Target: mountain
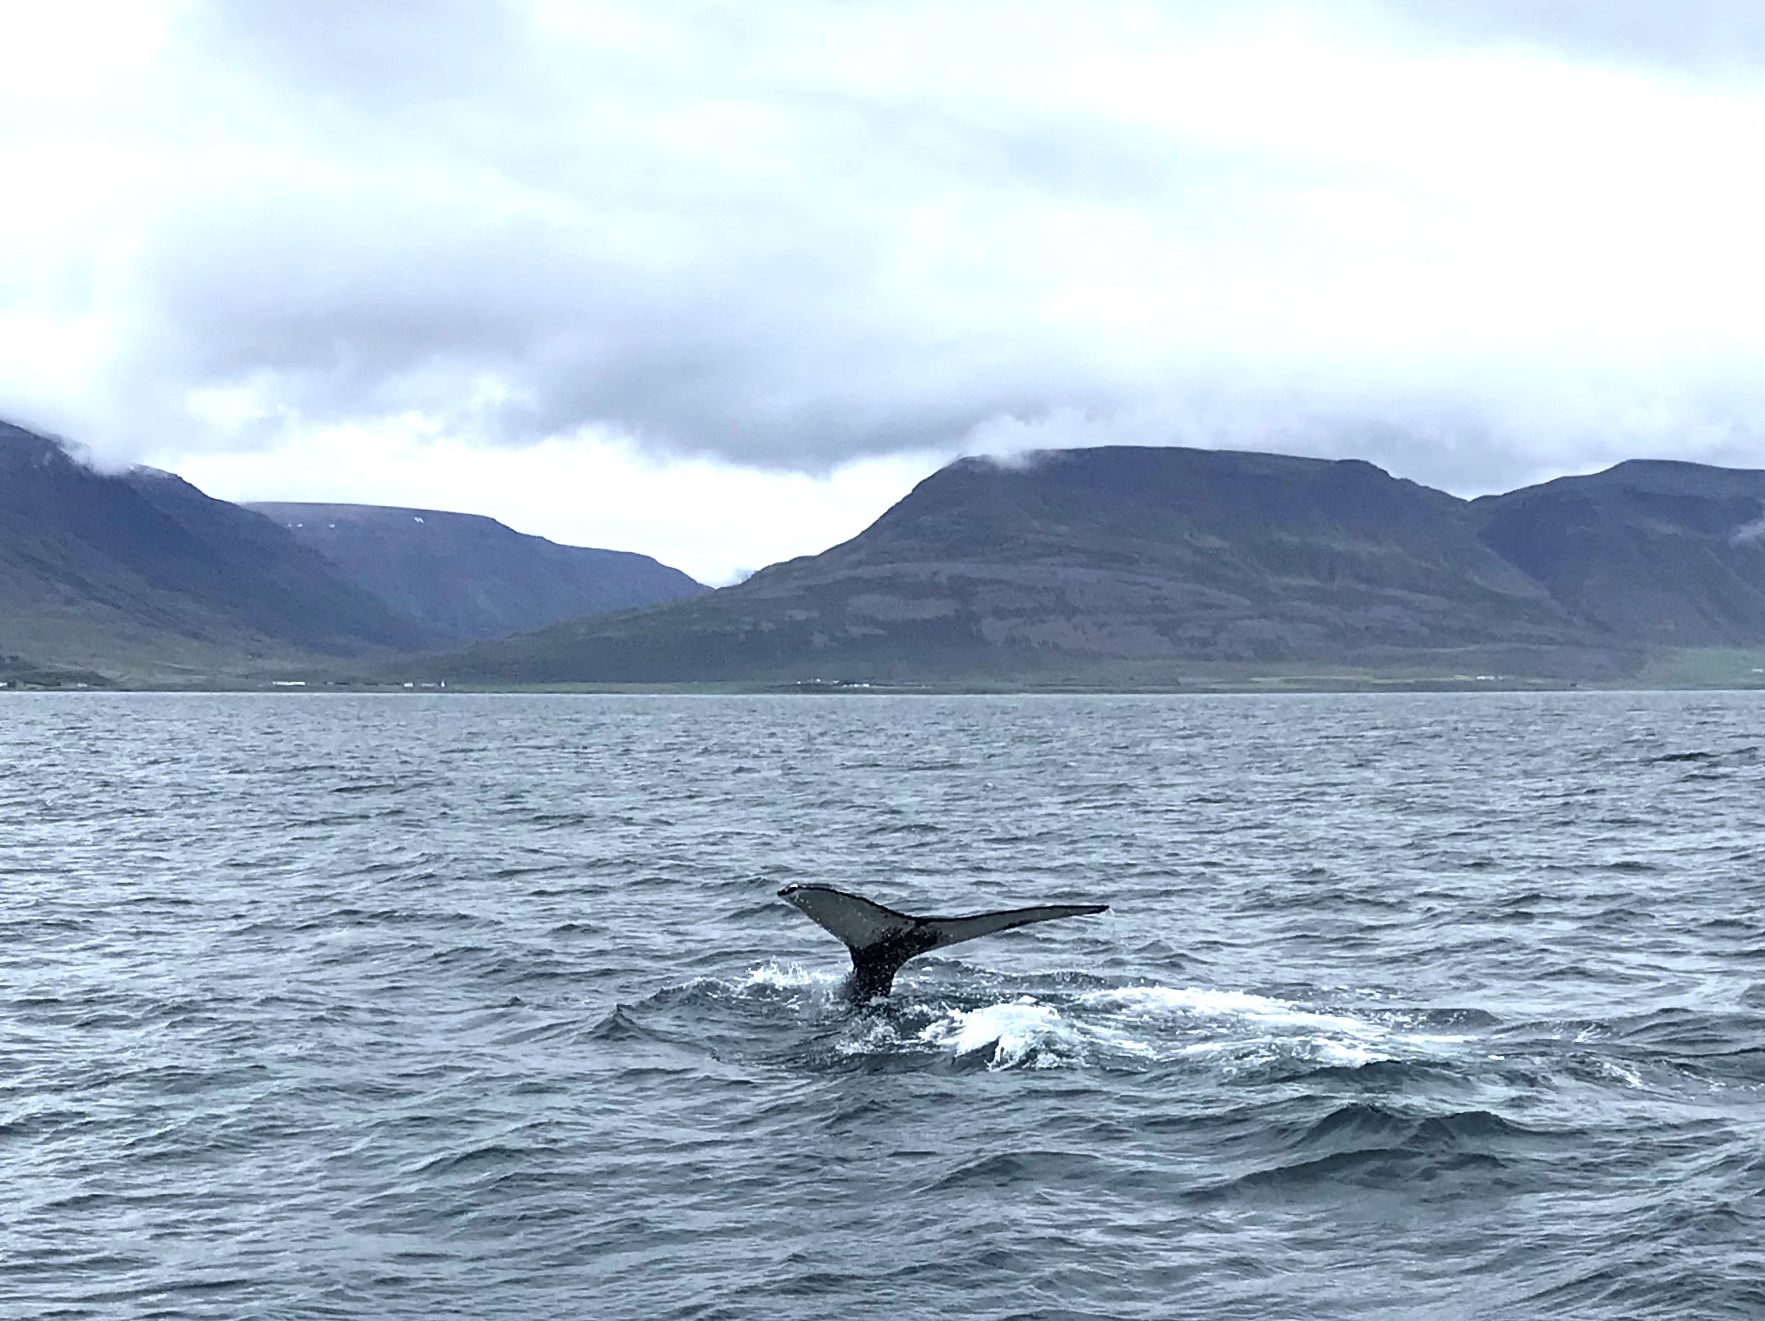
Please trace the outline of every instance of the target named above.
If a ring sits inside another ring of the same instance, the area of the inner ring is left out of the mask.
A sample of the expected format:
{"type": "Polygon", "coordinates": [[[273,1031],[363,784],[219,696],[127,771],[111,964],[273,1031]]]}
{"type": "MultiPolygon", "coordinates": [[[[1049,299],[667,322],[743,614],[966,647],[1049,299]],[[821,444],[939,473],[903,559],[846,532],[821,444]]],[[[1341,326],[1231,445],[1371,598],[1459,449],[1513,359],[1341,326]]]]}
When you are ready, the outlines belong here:
{"type": "Polygon", "coordinates": [[[203,680],[346,657],[398,656],[568,616],[566,621],[422,662],[425,675],[492,682],[995,682],[1133,684],[1360,669],[1390,675],[1498,674],[1590,678],[1673,673],[1747,679],[1765,642],[1765,473],[1644,460],[1470,502],[1396,478],[1365,462],[1161,447],[1050,451],[1015,462],[963,459],[929,476],[855,539],[713,593],[643,556],[558,546],[473,515],[341,505],[229,506],[166,472],[101,473],[75,460],[59,442],[0,422],[0,684],[102,683],[106,678],[203,680]]]}
{"type": "Polygon", "coordinates": [[[1470,506],[1484,542],[1545,587],[1566,608],[1607,635],[1632,641],[1689,646],[1741,646],[1765,643],[1765,471],[1724,469],[1682,462],[1636,460],[1593,475],[1565,477],[1503,495],[1482,497],[1470,506]]]}
{"type": "Polygon", "coordinates": [[[342,504],[254,503],[245,507],[276,522],[306,546],[323,554],[344,578],[454,643],[534,631],[563,620],[667,602],[707,590],[688,576],[641,554],[561,545],[515,531],[489,517],[429,510],[342,504]]]}
{"type": "Polygon", "coordinates": [[[498,680],[632,682],[726,679],[868,679],[1107,674],[1174,675],[1182,665],[1270,666],[1304,662],[1492,667],[1563,673],[1606,673],[1615,662],[1590,649],[1590,632],[1541,585],[1480,539],[1467,502],[1389,475],[1369,463],[1177,448],[1112,447],[1043,453],[1019,464],[965,458],[930,476],[859,536],[824,553],[774,566],[735,586],[654,610],[566,624],[528,637],[473,647],[450,663],[458,677],[498,680]]]}
{"type": "Polygon", "coordinates": [[[432,644],[435,636],[363,591],[340,580],[325,560],[261,516],[209,498],[177,477],[148,470],[109,476],[79,463],[55,440],[0,422],[0,651],[22,665],[75,666],[144,676],[205,675],[258,662],[405,649],[432,644]]]}

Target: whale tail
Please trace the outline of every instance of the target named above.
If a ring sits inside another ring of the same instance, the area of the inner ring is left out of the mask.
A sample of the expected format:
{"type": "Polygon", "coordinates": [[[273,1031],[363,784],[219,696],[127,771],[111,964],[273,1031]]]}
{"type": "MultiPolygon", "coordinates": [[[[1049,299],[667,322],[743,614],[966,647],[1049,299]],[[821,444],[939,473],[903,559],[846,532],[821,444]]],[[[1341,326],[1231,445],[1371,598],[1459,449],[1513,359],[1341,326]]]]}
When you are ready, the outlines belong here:
{"type": "Polygon", "coordinates": [[[792,885],[780,890],[778,895],[847,945],[854,966],[849,986],[853,998],[860,1001],[889,993],[895,973],[908,960],[920,954],[1014,928],[1062,918],[1097,914],[1107,911],[1108,905],[1045,905],[955,917],[917,916],[896,911],[862,897],[822,885],[792,885]]]}

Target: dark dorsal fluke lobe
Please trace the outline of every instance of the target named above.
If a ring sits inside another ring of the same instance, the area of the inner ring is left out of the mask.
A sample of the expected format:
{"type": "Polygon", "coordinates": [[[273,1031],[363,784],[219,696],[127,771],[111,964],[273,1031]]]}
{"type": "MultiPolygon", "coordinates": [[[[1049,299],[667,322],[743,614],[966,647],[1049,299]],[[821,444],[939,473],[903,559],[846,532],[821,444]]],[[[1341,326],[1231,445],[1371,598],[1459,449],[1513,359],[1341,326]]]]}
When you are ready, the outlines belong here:
{"type": "Polygon", "coordinates": [[[1108,905],[1046,905],[955,917],[915,916],[898,912],[859,896],[821,885],[791,885],[780,890],[778,895],[848,945],[854,969],[848,988],[858,1002],[889,993],[895,973],[909,959],[926,952],[1014,928],[1061,918],[1098,914],[1107,911],[1108,905]]]}

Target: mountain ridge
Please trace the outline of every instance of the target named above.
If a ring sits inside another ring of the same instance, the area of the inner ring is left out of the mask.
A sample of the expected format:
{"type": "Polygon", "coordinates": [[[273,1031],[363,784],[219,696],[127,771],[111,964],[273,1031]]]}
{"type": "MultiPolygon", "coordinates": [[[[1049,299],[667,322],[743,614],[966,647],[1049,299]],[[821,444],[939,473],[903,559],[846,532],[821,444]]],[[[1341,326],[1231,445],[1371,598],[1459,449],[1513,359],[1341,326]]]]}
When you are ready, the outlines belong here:
{"type": "Polygon", "coordinates": [[[481,516],[409,507],[277,502],[232,506],[165,472],[95,473],[48,438],[0,423],[0,650],[12,665],[194,675],[352,655],[472,683],[531,683],[1180,683],[1195,673],[1391,672],[1420,675],[1505,673],[1561,682],[1634,676],[1676,648],[1765,650],[1765,472],[1645,458],[1470,501],[1397,477],[1366,461],[1164,446],[1115,446],[956,461],[925,477],[861,533],[822,552],[771,564],[741,583],[712,592],[641,554],[559,546],[481,516]],[[675,599],[583,617],[581,586],[563,581],[593,558],[651,575],[675,599]],[[448,652],[449,642],[532,623],[510,581],[556,570],[551,609],[573,612],[565,622],[448,652]]]}
{"type": "Polygon", "coordinates": [[[298,546],[266,519],[206,497],[176,477],[150,471],[104,474],[81,463],[53,439],[0,422],[0,651],[38,664],[174,676],[294,658],[395,651],[433,644],[434,637],[336,578],[317,555],[298,546]]]}
{"type": "Polygon", "coordinates": [[[1277,665],[1323,661],[1384,665],[1425,656],[1521,660],[1536,669],[1608,675],[1615,665],[1593,653],[1627,653],[1626,646],[1595,637],[1536,581],[1484,544],[1468,516],[1469,502],[1391,475],[1364,460],[1328,460],[1254,452],[1115,446],[1051,452],[1008,463],[965,458],[934,472],[857,536],[818,555],[782,562],[706,597],[646,612],[562,625],[528,637],[470,648],[451,662],[458,677],[545,682],[613,682],[853,678],[1099,671],[1194,664],[1277,665]]]}
{"type": "Polygon", "coordinates": [[[1706,647],[1746,645],[1765,641],[1765,470],[1717,468],[1667,460],[1629,460],[1597,473],[1559,477],[1535,486],[1470,502],[1483,541],[1542,584],[1568,609],[1603,634],[1651,644],[1706,647]]]}
{"type": "Polygon", "coordinates": [[[453,643],[533,631],[567,619],[656,604],[707,590],[687,575],[640,553],[567,545],[513,530],[490,516],[411,507],[309,502],[250,502],[243,506],[278,523],[301,543],[323,555],[344,578],[453,643]]]}
{"type": "MultiPolygon", "coordinates": [[[[475,635],[388,601],[274,520],[250,508],[214,499],[177,475],[144,466],[111,473],[92,467],[62,440],[0,421],[0,652],[14,675],[130,678],[158,682],[191,682],[389,655],[432,653],[475,635]]],[[[497,609],[533,612],[512,620],[510,631],[576,614],[576,605],[605,610],[642,599],[646,580],[659,581],[651,596],[700,590],[688,577],[642,556],[565,547],[514,532],[478,515],[435,515],[455,520],[565,566],[553,574],[518,555],[474,589],[497,609]],[[609,599],[591,600],[588,579],[611,564],[626,575],[608,587],[609,599]]]]}

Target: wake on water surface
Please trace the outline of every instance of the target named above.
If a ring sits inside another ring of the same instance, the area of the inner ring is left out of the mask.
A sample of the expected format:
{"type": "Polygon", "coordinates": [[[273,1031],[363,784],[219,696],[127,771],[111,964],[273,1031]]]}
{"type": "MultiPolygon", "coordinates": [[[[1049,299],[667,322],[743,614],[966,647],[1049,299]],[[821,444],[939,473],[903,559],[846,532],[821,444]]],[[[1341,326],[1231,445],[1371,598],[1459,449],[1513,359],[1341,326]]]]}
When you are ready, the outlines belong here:
{"type": "Polygon", "coordinates": [[[1225,1070],[1290,1065],[1357,1066],[1381,1060],[1424,1058],[1431,1047],[1450,1046],[1465,1039],[1434,1030],[1462,1016],[1322,1010],[1247,992],[1168,986],[1072,974],[1034,979],[1036,992],[1005,990],[984,972],[957,964],[943,977],[904,979],[894,996],[859,1007],[849,1004],[839,975],[769,961],[732,982],[716,983],[715,995],[727,1002],[758,1001],[792,1016],[810,1031],[836,1034],[832,1050],[837,1057],[858,1061],[912,1061],[988,1068],[1091,1068],[1134,1071],[1186,1062],[1216,1061],[1225,1070]]]}
{"type": "Polygon", "coordinates": [[[933,1072],[1055,1070],[1112,1075],[1183,1073],[1210,1087],[1361,1077],[1423,1096],[1437,1090],[1461,1102],[1469,1092],[1501,1093],[1537,1116],[1584,1104],[1562,1100],[1564,1086],[1592,1085],[1639,1099],[1661,1090],[1682,1098],[1703,1091],[1764,1090],[1756,1051],[1691,1050],[1678,1059],[1661,1056],[1662,1015],[1505,1021],[1480,1008],[1393,1006],[1365,987],[1281,994],[1065,972],[1009,977],[948,958],[898,982],[894,995],[854,1006],[838,973],[770,959],[729,977],[697,977],[615,1010],[600,1024],[730,1060],[801,1071],[933,1072]]]}

